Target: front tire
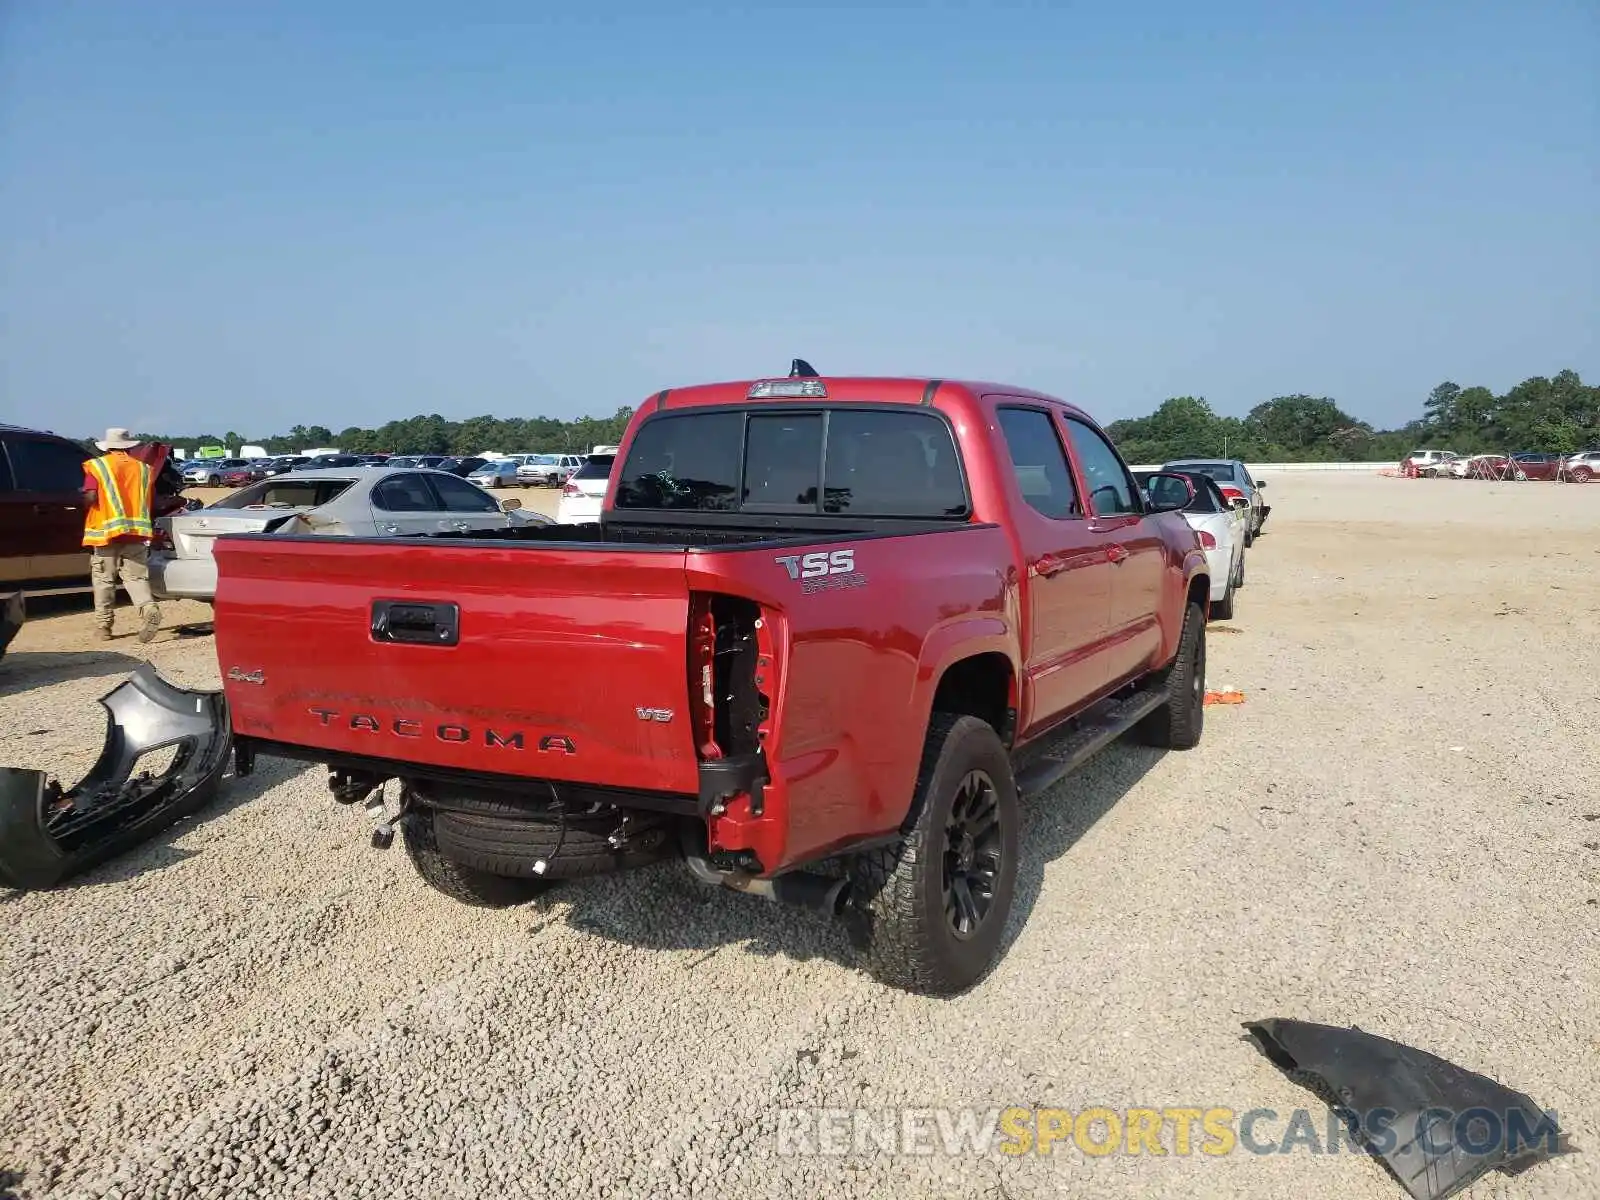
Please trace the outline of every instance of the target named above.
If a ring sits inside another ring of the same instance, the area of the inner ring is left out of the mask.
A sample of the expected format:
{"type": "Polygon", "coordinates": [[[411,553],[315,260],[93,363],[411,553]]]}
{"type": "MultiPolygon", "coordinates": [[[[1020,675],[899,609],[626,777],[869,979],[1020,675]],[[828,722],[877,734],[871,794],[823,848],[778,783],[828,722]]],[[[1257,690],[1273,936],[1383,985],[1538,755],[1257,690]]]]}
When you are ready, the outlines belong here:
{"type": "Polygon", "coordinates": [[[214,488],[221,486],[221,480],[219,475],[210,475],[207,479],[207,486],[214,488]]]}
{"type": "Polygon", "coordinates": [[[529,901],[550,887],[552,881],[536,878],[508,878],[464,866],[444,856],[439,850],[434,829],[434,813],[425,810],[412,813],[402,825],[402,835],[407,854],[426,883],[437,891],[455,900],[475,907],[504,908],[529,901]]]}
{"type": "Polygon", "coordinates": [[[913,826],[894,847],[858,855],[851,863],[858,933],[869,971],[885,984],[924,995],[951,996],[967,990],[987,973],[997,959],[1016,884],[1019,815],[1018,798],[1009,755],[993,727],[974,717],[936,712],[926,738],[912,805],[913,826]]]}
{"type": "Polygon", "coordinates": [[[1199,604],[1190,603],[1187,609],[1176,655],[1161,675],[1169,690],[1169,700],[1142,720],[1137,727],[1140,739],[1147,745],[1165,749],[1188,750],[1201,741],[1204,718],[1205,660],[1205,614],[1199,604]]]}

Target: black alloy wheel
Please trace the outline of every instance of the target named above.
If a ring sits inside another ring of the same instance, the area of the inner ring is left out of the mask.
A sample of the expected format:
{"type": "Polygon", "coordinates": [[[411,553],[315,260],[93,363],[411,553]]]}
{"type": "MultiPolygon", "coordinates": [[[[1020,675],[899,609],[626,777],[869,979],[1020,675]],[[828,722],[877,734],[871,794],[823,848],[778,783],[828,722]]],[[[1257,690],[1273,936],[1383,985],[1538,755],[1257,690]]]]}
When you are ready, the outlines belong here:
{"type": "Polygon", "coordinates": [[[993,780],[983,770],[972,770],[963,779],[954,798],[946,831],[942,881],[944,912],[953,934],[962,940],[977,934],[993,908],[997,883],[1004,863],[999,817],[999,797],[993,780]]]}

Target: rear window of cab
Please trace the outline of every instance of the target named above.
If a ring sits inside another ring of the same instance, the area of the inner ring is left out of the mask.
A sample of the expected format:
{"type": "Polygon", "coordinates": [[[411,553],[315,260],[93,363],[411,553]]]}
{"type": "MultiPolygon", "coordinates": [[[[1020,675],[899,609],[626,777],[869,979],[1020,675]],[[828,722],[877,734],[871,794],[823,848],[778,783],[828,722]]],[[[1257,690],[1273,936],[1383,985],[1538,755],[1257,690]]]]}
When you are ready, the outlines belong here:
{"type": "Polygon", "coordinates": [[[819,513],[876,518],[965,519],[971,511],[956,447],[948,424],[939,415],[890,409],[833,407],[818,409],[751,409],[672,413],[651,418],[640,426],[620,471],[615,502],[616,509],[765,513],[819,513]]]}

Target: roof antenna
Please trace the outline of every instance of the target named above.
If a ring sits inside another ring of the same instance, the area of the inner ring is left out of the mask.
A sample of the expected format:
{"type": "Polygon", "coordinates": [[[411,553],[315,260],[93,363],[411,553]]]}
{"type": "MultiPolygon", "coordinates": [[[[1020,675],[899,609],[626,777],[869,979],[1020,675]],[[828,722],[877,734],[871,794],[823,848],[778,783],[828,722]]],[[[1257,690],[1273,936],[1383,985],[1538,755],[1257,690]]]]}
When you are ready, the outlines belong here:
{"type": "Polygon", "coordinates": [[[789,378],[818,378],[818,373],[809,363],[802,359],[796,358],[792,362],[789,378]]]}

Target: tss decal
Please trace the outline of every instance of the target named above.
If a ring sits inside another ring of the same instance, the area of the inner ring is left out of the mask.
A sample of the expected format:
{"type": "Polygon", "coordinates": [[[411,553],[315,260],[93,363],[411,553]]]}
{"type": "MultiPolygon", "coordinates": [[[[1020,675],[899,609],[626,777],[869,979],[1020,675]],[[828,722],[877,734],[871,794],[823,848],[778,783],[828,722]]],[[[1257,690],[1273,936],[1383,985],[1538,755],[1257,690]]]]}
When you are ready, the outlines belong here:
{"type": "Polygon", "coordinates": [[[774,560],[784,566],[792,580],[813,579],[825,576],[849,573],[855,570],[854,553],[853,548],[831,552],[814,552],[803,555],[779,556],[774,560]]]}

